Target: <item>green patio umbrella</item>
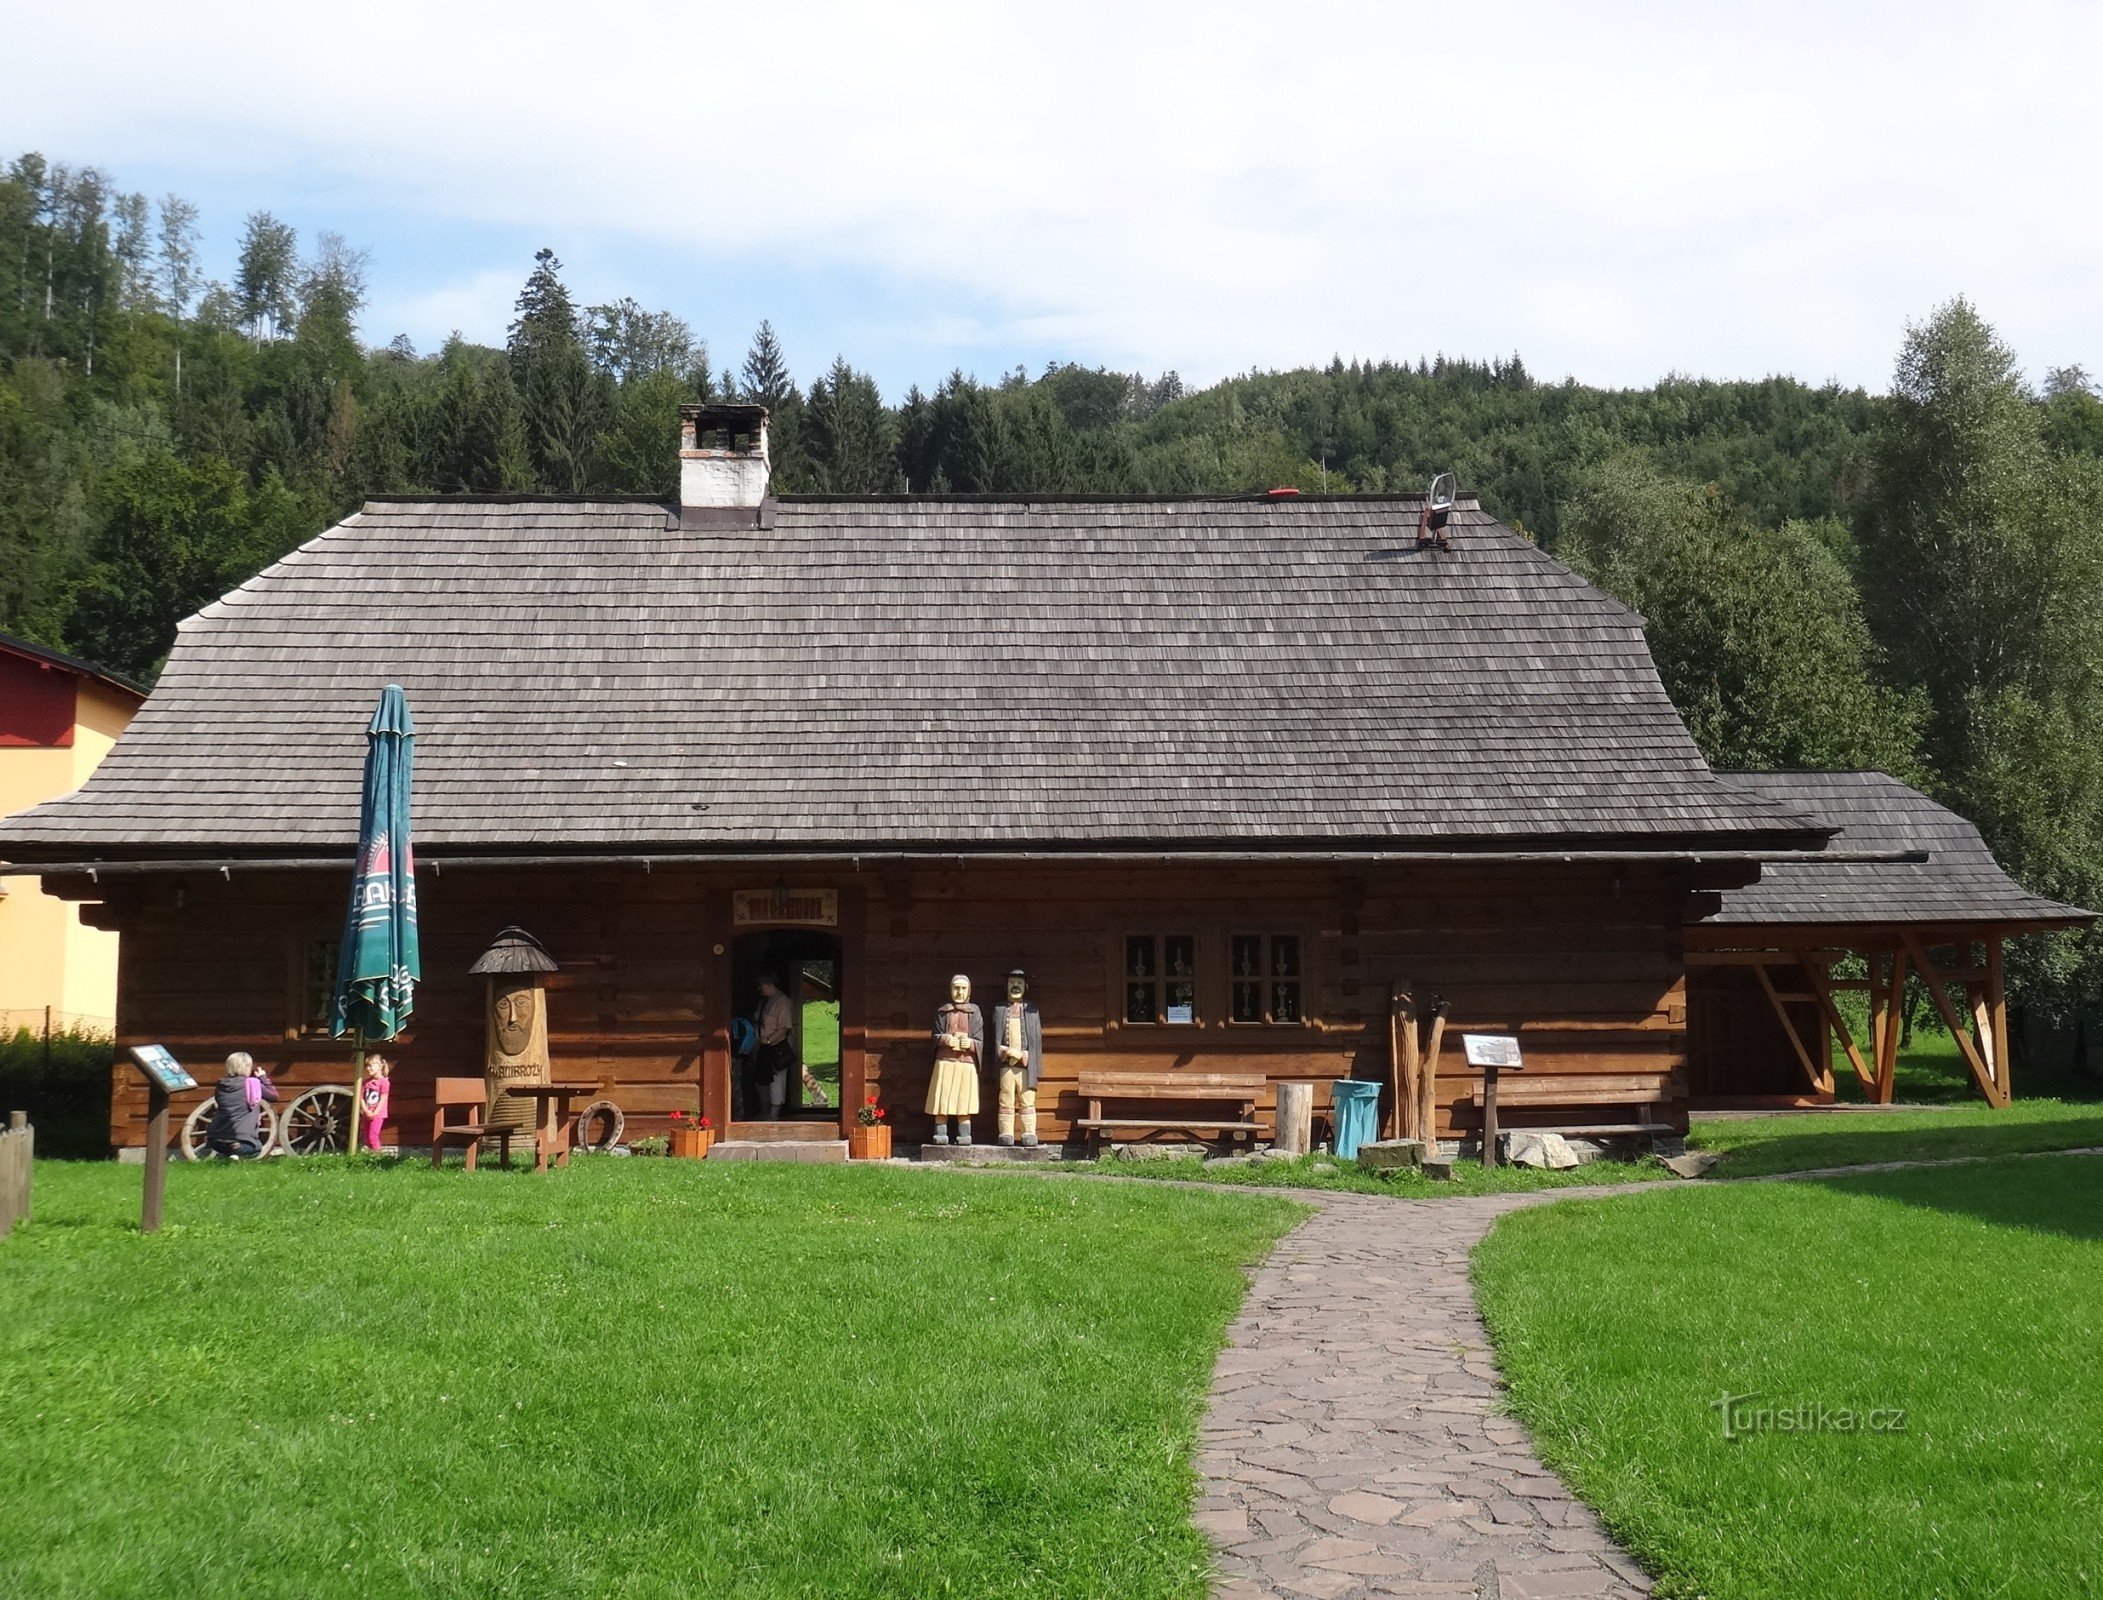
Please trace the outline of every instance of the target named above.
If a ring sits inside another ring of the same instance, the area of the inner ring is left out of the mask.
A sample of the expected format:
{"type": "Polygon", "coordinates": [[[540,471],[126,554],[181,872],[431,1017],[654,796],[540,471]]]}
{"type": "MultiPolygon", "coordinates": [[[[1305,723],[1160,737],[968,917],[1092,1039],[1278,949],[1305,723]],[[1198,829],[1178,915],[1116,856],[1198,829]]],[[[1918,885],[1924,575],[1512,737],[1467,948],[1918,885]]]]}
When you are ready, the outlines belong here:
{"type": "Polygon", "coordinates": [[[333,1035],[358,1034],[361,1067],[365,1040],[395,1038],[413,1012],[414,987],[421,974],[410,813],[414,728],[404,690],[392,684],[385,687],[368,727],[358,850],[350,903],[340,947],[332,1020],[333,1035]]]}

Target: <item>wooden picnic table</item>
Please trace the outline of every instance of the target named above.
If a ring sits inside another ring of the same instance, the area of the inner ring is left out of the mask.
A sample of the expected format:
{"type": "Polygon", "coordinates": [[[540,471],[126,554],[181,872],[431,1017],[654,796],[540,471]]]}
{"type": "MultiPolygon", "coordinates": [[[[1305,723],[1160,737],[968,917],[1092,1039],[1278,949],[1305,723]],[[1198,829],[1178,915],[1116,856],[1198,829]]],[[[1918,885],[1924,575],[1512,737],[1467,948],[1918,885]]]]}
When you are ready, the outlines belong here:
{"type": "Polygon", "coordinates": [[[535,1172],[546,1172],[552,1154],[555,1166],[566,1167],[570,1158],[572,1143],[572,1100],[596,1092],[596,1084],[574,1083],[551,1083],[542,1085],[506,1085],[506,1092],[514,1096],[533,1099],[541,1103],[535,1126],[535,1172]]]}

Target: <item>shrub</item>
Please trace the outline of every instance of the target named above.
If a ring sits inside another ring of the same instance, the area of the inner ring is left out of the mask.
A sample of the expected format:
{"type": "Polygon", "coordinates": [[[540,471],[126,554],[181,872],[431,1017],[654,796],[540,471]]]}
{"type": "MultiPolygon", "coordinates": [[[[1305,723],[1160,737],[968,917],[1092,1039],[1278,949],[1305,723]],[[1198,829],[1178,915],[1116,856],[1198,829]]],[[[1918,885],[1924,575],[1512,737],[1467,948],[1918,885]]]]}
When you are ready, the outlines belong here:
{"type": "Polygon", "coordinates": [[[74,1030],[49,1035],[23,1027],[10,1035],[0,1034],[0,1115],[20,1108],[36,1129],[36,1154],[42,1157],[101,1159],[109,1155],[110,1086],[114,1047],[111,1038],[74,1030]]]}

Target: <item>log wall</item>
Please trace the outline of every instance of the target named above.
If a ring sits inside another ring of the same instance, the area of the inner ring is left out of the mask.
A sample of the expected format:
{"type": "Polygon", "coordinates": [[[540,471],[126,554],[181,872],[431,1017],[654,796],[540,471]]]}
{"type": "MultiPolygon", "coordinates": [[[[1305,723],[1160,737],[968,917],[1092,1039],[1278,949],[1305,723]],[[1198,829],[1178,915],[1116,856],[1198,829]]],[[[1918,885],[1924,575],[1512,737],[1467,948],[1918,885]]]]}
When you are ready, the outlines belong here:
{"type": "MultiPolygon", "coordinates": [[[[1531,1072],[1685,1069],[1686,986],[1680,928],[1692,882],[1686,868],[1563,864],[1342,868],[1314,863],[1235,867],[962,864],[789,872],[787,887],[837,889],[843,973],[843,1097],[852,1108],[865,1088],[880,1095],[902,1142],[921,1137],[932,1016],[953,971],[969,972],[984,1003],[1012,965],[1027,968],[1046,1024],[1047,1078],[1039,1093],[1046,1138],[1060,1137],[1078,1111],[1074,1083],[1083,1067],[1260,1071],[1271,1080],[1387,1076],[1389,990],[1400,983],[1452,1005],[1439,1094],[1442,1133],[1473,1127],[1457,1033],[1468,1029],[1519,1033],[1531,1072]],[[1199,1022],[1194,1026],[1128,1025],[1120,1007],[1124,938],[1148,932],[1197,939],[1199,1022]],[[1306,1021],[1283,1025],[1227,1023],[1229,940],[1238,932],[1300,936],[1306,1021]]],[[[730,1114],[728,1035],[733,889],[774,888],[774,869],[452,868],[418,875],[425,972],[413,1029],[395,1045],[394,1131],[411,1144],[427,1136],[432,1079],[481,1070],[481,982],[466,971],[501,926],[516,922],[539,937],[563,969],[549,978],[550,1043],[557,1077],[595,1082],[630,1114],[630,1135],[657,1130],[671,1108],[701,1105],[724,1127],[730,1114]]],[[[337,873],[255,870],[66,888],[102,902],[86,914],[125,933],[118,1001],[120,1044],[161,1041],[208,1083],[226,1052],[245,1048],[287,1089],[350,1079],[349,1046],[301,1028],[301,966],[308,943],[337,936],[346,884],[337,873]]],[[[127,1068],[114,1081],[111,1136],[121,1146],[142,1140],[145,1090],[127,1068]]],[[[989,1080],[980,1135],[991,1137],[993,1102],[989,1080]]]]}

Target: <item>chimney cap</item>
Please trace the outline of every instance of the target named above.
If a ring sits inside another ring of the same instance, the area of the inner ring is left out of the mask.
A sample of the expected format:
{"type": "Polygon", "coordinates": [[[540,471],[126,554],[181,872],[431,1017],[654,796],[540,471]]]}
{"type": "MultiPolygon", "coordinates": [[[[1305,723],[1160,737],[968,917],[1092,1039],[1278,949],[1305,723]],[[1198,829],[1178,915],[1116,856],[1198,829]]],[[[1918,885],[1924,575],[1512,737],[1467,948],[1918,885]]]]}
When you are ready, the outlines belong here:
{"type": "Polygon", "coordinates": [[[689,402],[679,405],[680,420],[706,430],[727,429],[733,433],[751,433],[764,426],[769,418],[768,408],[762,404],[743,402],[689,402]]]}

